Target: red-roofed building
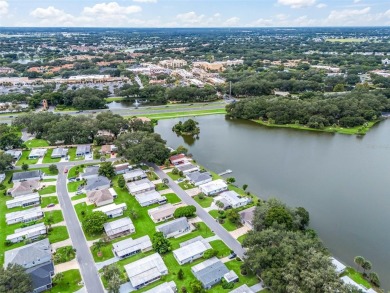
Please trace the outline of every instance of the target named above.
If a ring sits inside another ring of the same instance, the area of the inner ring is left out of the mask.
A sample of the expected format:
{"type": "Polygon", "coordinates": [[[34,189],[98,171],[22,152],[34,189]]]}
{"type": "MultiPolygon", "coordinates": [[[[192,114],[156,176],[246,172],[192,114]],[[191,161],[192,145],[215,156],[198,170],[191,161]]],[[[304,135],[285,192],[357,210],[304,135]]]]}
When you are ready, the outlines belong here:
{"type": "Polygon", "coordinates": [[[185,163],[187,161],[187,157],[183,154],[179,154],[177,155],[171,156],[169,159],[172,164],[176,165],[185,163]]]}

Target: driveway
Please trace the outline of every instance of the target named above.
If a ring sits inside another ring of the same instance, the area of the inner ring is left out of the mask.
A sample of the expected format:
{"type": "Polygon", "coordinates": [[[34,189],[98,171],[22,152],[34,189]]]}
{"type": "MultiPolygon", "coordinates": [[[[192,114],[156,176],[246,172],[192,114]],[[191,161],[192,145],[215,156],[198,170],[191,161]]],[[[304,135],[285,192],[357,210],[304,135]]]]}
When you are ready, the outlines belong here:
{"type": "Polygon", "coordinates": [[[245,251],[242,247],[240,243],[212,217],[189,195],[176,183],[167,176],[159,167],[154,164],[147,164],[152,167],[153,167],[155,172],[161,179],[166,178],[169,180],[168,186],[180,197],[182,201],[188,205],[192,205],[196,207],[197,212],[197,216],[217,235],[218,235],[223,242],[241,258],[244,258],[244,253],[245,251]]]}

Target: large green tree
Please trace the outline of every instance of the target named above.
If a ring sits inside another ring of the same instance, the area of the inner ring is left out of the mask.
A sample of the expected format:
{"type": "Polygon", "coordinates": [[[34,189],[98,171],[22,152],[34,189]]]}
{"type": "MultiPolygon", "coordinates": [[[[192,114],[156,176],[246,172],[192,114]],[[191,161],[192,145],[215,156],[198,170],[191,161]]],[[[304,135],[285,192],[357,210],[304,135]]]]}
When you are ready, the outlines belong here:
{"type": "Polygon", "coordinates": [[[165,145],[166,141],[163,140],[160,135],[155,133],[141,132],[133,132],[131,133],[127,133],[121,134],[115,142],[115,144],[118,148],[119,155],[123,156],[127,159],[131,160],[133,163],[148,162],[152,162],[157,164],[162,165],[169,156],[170,152],[165,145]]]}
{"type": "Polygon", "coordinates": [[[7,170],[13,167],[12,166],[13,159],[12,155],[7,154],[3,153],[0,153],[0,173],[4,173],[7,170]]]}
{"type": "Polygon", "coordinates": [[[169,240],[165,238],[162,232],[156,232],[153,236],[152,240],[152,244],[153,250],[161,254],[164,254],[170,252],[172,249],[171,244],[169,240]]]}
{"type": "Polygon", "coordinates": [[[5,270],[2,265],[0,268],[0,292],[15,293],[28,292],[32,292],[33,288],[32,281],[29,275],[25,271],[25,270],[22,266],[15,264],[9,264],[5,270]]]}
{"type": "Polygon", "coordinates": [[[115,175],[115,171],[114,167],[111,162],[105,162],[100,165],[98,172],[99,175],[104,176],[109,178],[113,178],[115,175]]]}
{"type": "Polygon", "coordinates": [[[103,226],[108,220],[108,216],[104,213],[100,211],[96,211],[86,215],[82,222],[82,225],[85,232],[90,235],[97,235],[103,232],[103,226]]]}

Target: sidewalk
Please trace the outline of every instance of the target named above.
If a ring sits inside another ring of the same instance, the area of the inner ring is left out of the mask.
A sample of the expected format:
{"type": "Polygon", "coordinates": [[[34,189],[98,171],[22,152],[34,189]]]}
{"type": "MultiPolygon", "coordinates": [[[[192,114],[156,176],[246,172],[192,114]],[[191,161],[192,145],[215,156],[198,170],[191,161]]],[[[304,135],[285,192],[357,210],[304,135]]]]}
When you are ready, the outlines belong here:
{"type": "Polygon", "coordinates": [[[79,266],[77,262],[76,258],[68,262],[59,264],[54,266],[54,270],[55,274],[62,272],[64,272],[73,269],[79,269],[79,266]]]}

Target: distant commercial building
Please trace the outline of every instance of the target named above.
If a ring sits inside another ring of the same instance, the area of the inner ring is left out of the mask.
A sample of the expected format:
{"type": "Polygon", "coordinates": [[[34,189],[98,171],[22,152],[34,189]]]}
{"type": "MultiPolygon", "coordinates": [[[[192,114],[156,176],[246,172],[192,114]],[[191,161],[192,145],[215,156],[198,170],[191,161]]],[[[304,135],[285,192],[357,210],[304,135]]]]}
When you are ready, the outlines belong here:
{"type": "Polygon", "coordinates": [[[180,59],[171,59],[167,60],[163,60],[159,62],[159,65],[166,68],[170,68],[172,69],[179,68],[183,67],[187,65],[187,61],[180,59]]]}

